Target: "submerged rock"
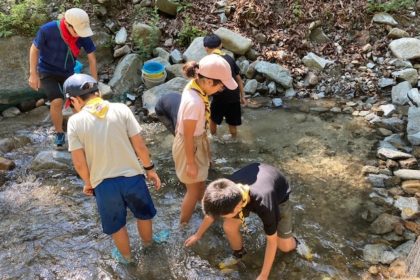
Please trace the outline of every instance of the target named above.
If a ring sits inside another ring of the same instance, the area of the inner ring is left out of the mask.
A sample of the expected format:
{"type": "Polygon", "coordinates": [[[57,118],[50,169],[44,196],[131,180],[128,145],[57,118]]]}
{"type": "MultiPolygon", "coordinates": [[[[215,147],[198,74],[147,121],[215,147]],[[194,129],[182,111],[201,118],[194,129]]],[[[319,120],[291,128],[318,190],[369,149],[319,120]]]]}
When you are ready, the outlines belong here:
{"type": "Polygon", "coordinates": [[[364,246],[363,253],[363,259],[373,264],[377,264],[380,263],[385,264],[389,264],[393,262],[397,257],[393,251],[392,248],[384,244],[369,244],[364,246]]]}

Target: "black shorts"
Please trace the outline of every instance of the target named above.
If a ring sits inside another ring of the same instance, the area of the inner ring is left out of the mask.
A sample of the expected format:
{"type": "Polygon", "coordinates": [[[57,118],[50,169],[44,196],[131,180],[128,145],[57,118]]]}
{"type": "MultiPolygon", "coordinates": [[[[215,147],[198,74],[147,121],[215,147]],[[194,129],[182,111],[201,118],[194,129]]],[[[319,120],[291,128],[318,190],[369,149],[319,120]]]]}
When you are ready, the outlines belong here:
{"type": "Polygon", "coordinates": [[[66,79],[66,77],[57,75],[45,74],[40,73],[41,89],[47,96],[47,97],[50,102],[56,99],[64,99],[63,88],[63,84],[66,79]]]}
{"type": "Polygon", "coordinates": [[[233,126],[237,126],[241,125],[241,107],[240,102],[229,103],[217,102],[212,102],[211,105],[211,120],[219,126],[222,122],[224,117],[226,119],[226,123],[233,126]]]}

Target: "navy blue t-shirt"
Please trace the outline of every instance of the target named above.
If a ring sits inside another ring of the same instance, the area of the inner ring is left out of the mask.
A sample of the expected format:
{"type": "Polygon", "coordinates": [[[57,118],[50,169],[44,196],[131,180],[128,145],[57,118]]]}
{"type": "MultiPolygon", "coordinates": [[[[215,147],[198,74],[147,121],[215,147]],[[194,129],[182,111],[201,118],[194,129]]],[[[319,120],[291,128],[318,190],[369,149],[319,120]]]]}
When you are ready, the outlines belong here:
{"type": "Polygon", "coordinates": [[[171,123],[173,127],[173,129],[175,129],[177,121],[177,117],[181,100],[181,94],[177,93],[169,93],[164,95],[158,100],[158,101],[155,106],[155,111],[158,116],[164,116],[171,121],[171,123]]]}
{"type": "MultiPolygon", "coordinates": [[[[235,88],[237,89],[231,90],[230,90],[226,88],[221,92],[212,95],[212,102],[222,103],[226,104],[227,103],[233,103],[240,102],[240,94],[239,87],[235,88]]],[[[229,63],[231,70],[232,77],[235,78],[240,72],[240,70],[233,58],[227,54],[225,54],[221,56],[229,63]]]]}
{"type": "MultiPolygon", "coordinates": [[[[67,77],[73,74],[76,59],[72,54],[68,46],[62,38],[58,25],[59,21],[53,21],[47,23],[40,27],[35,39],[33,40],[33,44],[39,49],[38,73],[52,74],[67,77]]],[[[79,48],[83,48],[87,54],[94,52],[96,48],[91,38],[87,37],[83,38],[80,36],[76,43],[79,48]]]]}
{"type": "Polygon", "coordinates": [[[256,213],[262,221],[266,235],[271,235],[277,232],[277,225],[280,219],[279,206],[282,203],[288,200],[291,190],[287,181],[287,180],[278,169],[270,165],[262,163],[253,163],[237,171],[227,178],[236,183],[245,184],[250,186],[250,202],[244,207],[244,214],[247,215],[250,211],[256,213]]]}

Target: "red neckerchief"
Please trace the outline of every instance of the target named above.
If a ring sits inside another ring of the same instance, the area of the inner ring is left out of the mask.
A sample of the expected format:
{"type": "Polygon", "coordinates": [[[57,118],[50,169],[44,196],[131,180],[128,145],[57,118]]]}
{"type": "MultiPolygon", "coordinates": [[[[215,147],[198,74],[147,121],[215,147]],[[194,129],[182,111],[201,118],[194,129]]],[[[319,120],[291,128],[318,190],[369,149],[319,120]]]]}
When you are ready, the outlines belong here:
{"type": "Polygon", "coordinates": [[[68,30],[65,24],[65,22],[64,18],[62,19],[61,19],[59,27],[61,32],[62,37],[63,39],[70,49],[74,57],[77,58],[80,52],[80,48],[79,47],[78,48],[76,43],[79,38],[80,37],[73,37],[68,30]]]}

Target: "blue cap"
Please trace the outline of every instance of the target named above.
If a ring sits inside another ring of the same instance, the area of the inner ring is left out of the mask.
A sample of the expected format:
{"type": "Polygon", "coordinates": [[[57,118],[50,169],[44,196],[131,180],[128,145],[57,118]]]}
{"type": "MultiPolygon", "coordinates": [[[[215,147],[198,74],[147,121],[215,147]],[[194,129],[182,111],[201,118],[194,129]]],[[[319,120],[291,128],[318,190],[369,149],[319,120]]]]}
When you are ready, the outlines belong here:
{"type": "Polygon", "coordinates": [[[211,49],[218,48],[221,44],[222,43],[220,37],[214,34],[212,34],[204,37],[203,42],[204,47],[210,48],[211,49]]]}
{"type": "Polygon", "coordinates": [[[66,97],[67,98],[79,96],[91,93],[98,91],[98,83],[94,78],[89,75],[85,74],[73,74],[73,75],[66,79],[63,86],[63,90],[66,97]]]}

